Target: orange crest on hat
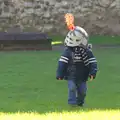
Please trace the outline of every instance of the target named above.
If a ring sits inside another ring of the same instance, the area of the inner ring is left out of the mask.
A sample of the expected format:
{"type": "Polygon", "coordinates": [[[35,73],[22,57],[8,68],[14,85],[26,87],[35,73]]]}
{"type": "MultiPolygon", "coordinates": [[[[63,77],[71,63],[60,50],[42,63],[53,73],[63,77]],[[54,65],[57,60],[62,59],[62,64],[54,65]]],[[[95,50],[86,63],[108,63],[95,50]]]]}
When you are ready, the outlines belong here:
{"type": "Polygon", "coordinates": [[[69,30],[74,30],[75,26],[74,25],[74,18],[73,14],[69,13],[67,13],[67,15],[66,13],[64,17],[65,19],[65,23],[66,23],[69,30]]]}

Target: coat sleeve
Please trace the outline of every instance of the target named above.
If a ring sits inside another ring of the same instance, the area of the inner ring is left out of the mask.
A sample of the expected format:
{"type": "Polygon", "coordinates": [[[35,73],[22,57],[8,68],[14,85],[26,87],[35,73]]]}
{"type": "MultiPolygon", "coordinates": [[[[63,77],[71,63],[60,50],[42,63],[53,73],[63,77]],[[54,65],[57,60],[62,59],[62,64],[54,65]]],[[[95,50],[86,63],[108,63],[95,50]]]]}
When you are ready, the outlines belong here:
{"type": "Polygon", "coordinates": [[[67,71],[67,70],[70,58],[70,53],[68,49],[65,49],[59,59],[58,62],[56,75],[56,79],[61,78],[59,79],[64,79],[65,75],[66,77],[67,71]]]}
{"type": "Polygon", "coordinates": [[[92,76],[90,75],[94,76],[95,79],[98,69],[97,60],[96,59],[92,52],[93,51],[89,49],[87,53],[88,53],[88,57],[89,71],[89,75],[92,76]]]}

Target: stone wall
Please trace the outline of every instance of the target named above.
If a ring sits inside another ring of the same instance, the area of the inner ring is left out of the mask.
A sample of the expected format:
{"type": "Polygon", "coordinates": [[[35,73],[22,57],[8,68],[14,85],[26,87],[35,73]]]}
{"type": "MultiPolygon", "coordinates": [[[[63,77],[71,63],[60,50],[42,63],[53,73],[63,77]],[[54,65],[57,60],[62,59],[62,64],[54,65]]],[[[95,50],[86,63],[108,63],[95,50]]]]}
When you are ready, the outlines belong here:
{"type": "Polygon", "coordinates": [[[64,14],[68,12],[70,12],[74,14],[75,18],[75,24],[83,27],[87,30],[89,34],[118,35],[120,35],[120,0],[0,0],[0,31],[4,31],[10,27],[16,26],[16,25],[21,27],[24,31],[33,31],[48,32],[54,34],[58,33],[62,34],[66,34],[67,30],[64,21],[64,14]]]}

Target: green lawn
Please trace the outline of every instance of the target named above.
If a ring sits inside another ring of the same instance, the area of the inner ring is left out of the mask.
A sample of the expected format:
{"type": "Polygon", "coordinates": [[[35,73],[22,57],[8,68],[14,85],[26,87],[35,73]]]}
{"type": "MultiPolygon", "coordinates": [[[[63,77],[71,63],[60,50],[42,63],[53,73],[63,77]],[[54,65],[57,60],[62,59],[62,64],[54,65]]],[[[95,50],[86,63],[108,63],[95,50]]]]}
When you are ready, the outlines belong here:
{"type": "MultiPolygon", "coordinates": [[[[107,44],[114,45],[120,45],[120,36],[101,36],[95,35],[97,36],[90,36],[89,41],[89,43],[96,44],[94,45],[104,44],[109,45],[107,44]]],[[[53,42],[58,41],[59,41],[63,42],[65,38],[65,36],[59,36],[55,35],[53,36],[49,36],[52,38],[53,42]]]]}
{"type": "Polygon", "coordinates": [[[0,111],[0,120],[58,120],[56,119],[65,120],[81,119],[84,120],[120,120],[120,61],[120,48],[116,48],[112,49],[113,48],[102,49],[98,48],[93,50],[98,62],[99,67],[99,71],[96,79],[92,82],[88,82],[88,91],[86,99],[86,104],[84,108],[72,108],[67,105],[67,85],[66,81],[57,81],[55,78],[56,71],[57,61],[61,53],[62,52],[56,51],[50,51],[28,52],[0,52],[0,111]]]}

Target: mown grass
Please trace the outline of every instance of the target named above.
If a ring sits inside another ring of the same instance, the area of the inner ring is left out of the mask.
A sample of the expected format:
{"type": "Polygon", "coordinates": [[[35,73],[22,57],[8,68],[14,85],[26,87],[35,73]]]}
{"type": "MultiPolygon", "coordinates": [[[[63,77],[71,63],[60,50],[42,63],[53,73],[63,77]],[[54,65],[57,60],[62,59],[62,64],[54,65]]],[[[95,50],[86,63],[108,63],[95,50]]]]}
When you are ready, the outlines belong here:
{"type": "Polygon", "coordinates": [[[91,120],[120,120],[120,72],[119,74],[120,68],[119,64],[120,60],[120,48],[110,48],[102,49],[98,48],[96,49],[92,49],[98,61],[99,69],[97,77],[93,82],[88,82],[88,90],[86,100],[86,104],[84,108],[71,108],[67,103],[67,81],[57,81],[55,78],[57,63],[57,61],[61,53],[60,51],[42,51],[34,52],[36,51],[28,52],[1,52],[0,55],[1,56],[0,61],[0,108],[0,120],[53,120],[60,119],[65,120],[69,119],[70,120],[74,119],[91,120]]]}
{"type": "MultiPolygon", "coordinates": [[[[103,36],[93,35],[95,36],[90,36],[89,41],[89,43],[91,43],[95,45],[103,44],[110,45],[120,45],[120,36],[103,36]]],[[[59,36],[55,35],[53,36],[49,36],[51,37],[53,42],[58,41],[63,43],[65,38],[65,36],[59,36]]]]}

